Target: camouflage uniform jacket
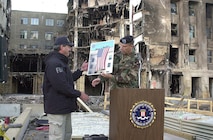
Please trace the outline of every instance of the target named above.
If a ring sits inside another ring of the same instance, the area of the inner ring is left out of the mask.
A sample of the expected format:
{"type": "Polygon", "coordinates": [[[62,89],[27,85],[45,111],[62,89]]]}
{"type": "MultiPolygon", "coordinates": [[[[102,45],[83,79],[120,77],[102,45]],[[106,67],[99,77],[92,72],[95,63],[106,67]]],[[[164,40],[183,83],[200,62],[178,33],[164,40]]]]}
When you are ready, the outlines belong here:
{"type": "MultiPolygon", "coordinates": [[[[114,78],[112,79],[110,79],[110,88],[111,90],[117,88],[138,88],[138,75],[139,65],[139,61],[135,53],[133,52],[129,55],[123,55],[123,54],[119,52],[120,53],[115,53],[114,57],[113,68],[113,72],[114,78]]],[[[107,79],[100,77],[102,82],[107,79]]]]}

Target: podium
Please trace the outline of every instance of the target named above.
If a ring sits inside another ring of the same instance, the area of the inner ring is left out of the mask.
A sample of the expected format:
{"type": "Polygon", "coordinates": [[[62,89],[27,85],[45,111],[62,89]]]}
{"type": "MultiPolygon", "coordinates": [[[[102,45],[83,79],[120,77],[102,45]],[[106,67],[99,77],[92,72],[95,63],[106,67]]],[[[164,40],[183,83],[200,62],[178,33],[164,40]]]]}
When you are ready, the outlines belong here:
{"type": "Polygon", "coordinates": [[[163,140],[164,130],[164,89],[148,89],[126,88],[122,88],[120,89],[115,89],[110,92],[110,109],[109,136],[109,140],[163,140]]]}

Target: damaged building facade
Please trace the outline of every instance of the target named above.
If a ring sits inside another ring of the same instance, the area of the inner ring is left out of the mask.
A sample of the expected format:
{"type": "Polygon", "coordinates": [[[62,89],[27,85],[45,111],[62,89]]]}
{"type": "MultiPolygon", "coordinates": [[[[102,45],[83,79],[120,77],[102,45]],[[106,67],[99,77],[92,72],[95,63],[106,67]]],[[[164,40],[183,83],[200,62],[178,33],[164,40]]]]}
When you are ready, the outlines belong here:
{"type": "Polygon", "coordinates": [[[182,95],[191,98],[207,98],[212,97],[213,88],[212,53],[212,28],[213,2],[210,0],[167,0],[157,2],[154,0],[138,0],[134,1],[124,0],[120,0],[116,1],[112,0],[79,0],[71,1],[68,2],[68,15],[67,19],[69,26],[69,35],[76,44],[75,48],[74,64],[80,64],[81,59],[85,59],[84,57],[88,56],[89,45],[93,42],[103,41],[111,39],[115,40],[116,48],[118,48],[119,38],[129,34],[134,36],[136,49],[141,55],[143,62],[141,76],[141,88],[165,88],[165,95],[168,96],[182,95]]]}
{"type": "MultiPolygon", "coordinates": [[[[142,60],[141,83],[141,88],[165,88],[165,96],[174,96],[178,95],[195,98],[207,98],[212,97],[213,91],[213,39],[212,33],[213,17],[213,0],[166,0],[157,2],[154,0],[136,0],[132,1],[128,0],[69,0],[67,4],[68,8],[68,12],[65,18],[67,22],[66,33],[74,44],[74,53],[70,59],[72,69],[77,69],[83,61],[89,58],[90,43],[108,40],[115,40],[115,50],[118,50],[119,39],[124,36],[129,34],[134,36],[135,42],[136,50],[142,60]]],[[[14,32],[14,36],[11,40],[10,57],[10,66],[9,79],[6,85],[8,91],[3,92],[8,93],[21,92],[26,93],[25,87],[31,86],[31,90],[33,94],[41,94],[41,84],[43,76],[42,68],[43,64],[42,60],[47,53],[46,53],[44,44],[37,44],[37,46],[29,47],[19,42],[13,42],[14,37],[24,38],[25,34],[20,32],[17,27],[12,24],[14,32]],[[29,85],[22,79],[24,74],[27,80],[29,85]]],[[[86,92],[92,92],[93,89],[90,84],[90,78],[86,74],[83,79],[84,87],[86,92]]],[[[35,30],[30,29],[25,42],[31,41],[31,32],[35,30]]],[[[43,31],[50,27],[41,27],[43,31]]],[[[43,35],[39,40],[46,37],[43,35]]],[[[27,16],[21,16],[19,17],[26,18],[27,16]]],[[[48,31],[54,31],[52,29],[48,31]]]]}

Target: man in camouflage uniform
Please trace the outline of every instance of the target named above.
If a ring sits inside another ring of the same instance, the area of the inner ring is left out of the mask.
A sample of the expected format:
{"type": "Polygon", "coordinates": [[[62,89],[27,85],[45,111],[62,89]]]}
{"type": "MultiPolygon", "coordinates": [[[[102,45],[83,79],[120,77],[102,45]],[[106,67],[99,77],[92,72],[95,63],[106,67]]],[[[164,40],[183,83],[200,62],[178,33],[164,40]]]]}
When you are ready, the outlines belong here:
{"type": "Polygon", "coordinates": [[[100,75],[95,79],[92,82],[92,86],[94,87],[101,82],[105,81],[106,80],[110,80],[110,84],[111,88],[109,89],[122,88],[139,88],[138,81],[138,73],[139,67],[140,67],[138,58],[135,53],[134,45],[134,41],[133,36],[126,36],[120,39],[119,52],[115,53],[114,56],[113,69],[113,73],[111,74],[107,73],[103,73],[100,75]]]}

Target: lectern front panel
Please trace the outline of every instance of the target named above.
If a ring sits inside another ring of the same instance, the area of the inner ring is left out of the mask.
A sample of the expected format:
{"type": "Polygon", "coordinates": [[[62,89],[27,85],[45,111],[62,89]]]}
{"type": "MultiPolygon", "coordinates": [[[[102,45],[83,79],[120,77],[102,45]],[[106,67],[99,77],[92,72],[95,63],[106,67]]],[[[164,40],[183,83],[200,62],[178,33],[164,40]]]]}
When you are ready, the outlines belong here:
{"type": "Polygon", "coordinates": [[[120,89],[115,89],[110,92],[110,117],[109,140],[163,140],[164,126],[164,89],[148,89],[126,88],[122,88],[120,89]]]}

